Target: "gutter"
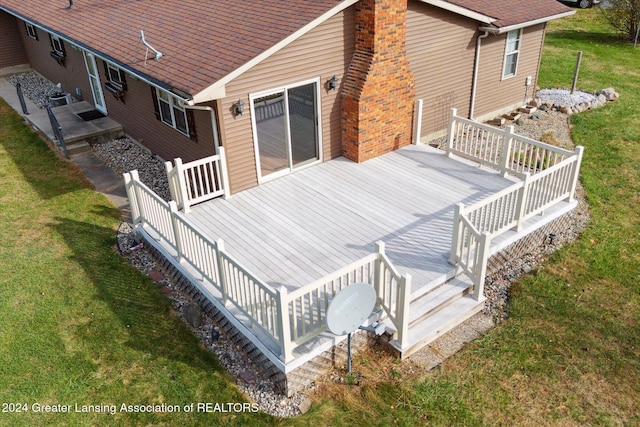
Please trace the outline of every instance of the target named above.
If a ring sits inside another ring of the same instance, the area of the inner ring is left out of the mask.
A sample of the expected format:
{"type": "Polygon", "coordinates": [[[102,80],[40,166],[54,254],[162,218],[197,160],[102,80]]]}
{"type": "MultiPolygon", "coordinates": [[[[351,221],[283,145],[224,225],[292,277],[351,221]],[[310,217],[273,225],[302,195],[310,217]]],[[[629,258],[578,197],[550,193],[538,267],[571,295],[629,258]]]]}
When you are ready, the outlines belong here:
{"type": "Polygon", "coordinates": [[[469,120],[474,120],[474,113],[476,96],[477,88],[477,83],[479,70],[479,66],[481,43],[482,39],[488,37],[490,33],[482,27],[478,29],[484,33],[478,36],[476,42],[476,47],[472,80],[471,98],[470,102],[469,115],[469,120]]]}
{"type": "Polygon", "coordinates": [[[4,6],[0,6],[1,10],[48,33],[53,34],[70,44],[78,47],[105,61],[116,65],[134,77],[148,84],[153,87],[170,92],[175,96],[185,103],[188,103],[192,98],[189,94],[187,98],[176,93],[174,88],[137,71],[134,69],[82,43],[74,40],[61,33],[43,25],[33,20],[11,10],[4,6]]]}
{"type": "Polygon", "coordinates": [[[216,118],[215,113],[215,108],[208,106],[192,105],[185,101],[182,105],[183,108],[187,109],[203,111],[210,111],[212,129],[215,149],[216,149],[216,154],[219,154],[218,149],[220,145],[216,118]]]}
{"type": "Polygon", "coordinates": [[[485,31],[495,35],[502,34],[506,33],[510,31],[535,25],[548,22],[549,21],[566,17],[573,15],[576,13],[574,10],[570,10],[570,11],[563,13],[547,17],[508,26],[503,27],[487,26],[483,26],[478,29],[481,31],[485,31]]]}

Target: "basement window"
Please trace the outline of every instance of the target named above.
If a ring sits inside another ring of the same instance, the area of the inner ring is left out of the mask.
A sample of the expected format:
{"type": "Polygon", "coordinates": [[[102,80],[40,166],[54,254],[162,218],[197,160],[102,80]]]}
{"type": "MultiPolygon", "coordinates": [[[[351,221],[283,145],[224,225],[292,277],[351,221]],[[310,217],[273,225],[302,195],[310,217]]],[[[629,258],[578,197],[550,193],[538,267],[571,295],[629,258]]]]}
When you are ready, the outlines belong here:
{"type": "Polygon", "coordinates": [[[503,69],[503,74],[502,78],[504,79],[515,76],[517,72],[517,68],[522,34],[522,29],[508,31],[506,40],[505,55],[503,69]]]}
{"type": "Polygon", "coordinates": [[[36,27],[34,25],[25,22],[26,31],[28,36],[33,39],[36,40],[38,40],[38,36],[36,27]]]}

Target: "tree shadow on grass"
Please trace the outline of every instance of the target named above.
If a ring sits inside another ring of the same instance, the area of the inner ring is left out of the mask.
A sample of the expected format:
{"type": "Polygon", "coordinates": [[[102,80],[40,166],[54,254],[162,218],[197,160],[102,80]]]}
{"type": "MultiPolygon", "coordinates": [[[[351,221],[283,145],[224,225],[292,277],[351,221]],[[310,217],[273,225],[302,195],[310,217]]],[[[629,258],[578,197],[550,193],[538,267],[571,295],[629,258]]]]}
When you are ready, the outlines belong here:
{"type": "Polygon", "coordinates": [[[96,297],[107,304],[120,323],[120,331],[110,331],[107,324],[89,329],[80,326],[74,333],[99,348],[109,346],[99,337],[102,333],[105,340],[113,339],[114,335],[122,336],[123,330],[128,337],[123,344],[131,348],[152,355],[177,361],[200,368],[221,370],[214,356],[202,348],[199,341],[181,320],[175,316],[168,298],[163,295],[155,283],[129,265],[112,249],[114,234],[112,229],[66,218],[56,217],[56,223],[49,225],[61,235],[73,253],[72,259],[83,268],[95,288],[96,297]]]}

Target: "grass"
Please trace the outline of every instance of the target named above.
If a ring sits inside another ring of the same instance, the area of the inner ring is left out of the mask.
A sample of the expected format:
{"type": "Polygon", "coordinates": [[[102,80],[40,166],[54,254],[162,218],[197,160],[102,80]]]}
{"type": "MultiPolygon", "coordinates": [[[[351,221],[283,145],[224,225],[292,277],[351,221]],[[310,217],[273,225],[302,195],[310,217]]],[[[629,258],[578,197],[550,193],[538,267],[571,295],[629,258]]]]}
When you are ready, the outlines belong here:
{"type": "MultiPolygon", "coordinates": [[[[584,51],[579,87],[590,92],[613,85],[622,98],[600,109],[571,117],[575,142],[585,147],[581,177],[592,209],[592,224],[578,241],[554,254],[541,270],[524,278],[512,288],[510,318],[429,374],[409,374],[405,363],[374,353],[357,354],[353,364],[364,375],[358,383],[320,388],[310,413],[284,422],[259,414],[12,414],[1,414],[0,425],[174,424],[199,425],[448,425],[640,425],[640,215],[640,118],[639,51],[613,38],[595,8],[549,25],[539,84],[544,87],[570,87],[577,49],[584,51]]],[[[118,214],[103,197],[92,191],[74,168],[56,158],[2,103],[0,109],[0,208],[5,219],[0,226],[3,249],[0,253],[0,401],[6,402],[93,404],[124,402],[129,404],[243,401],[243,397],[229,382],[213,357],[201,347],[151,281],[127,266],[112,249],[118,214]]]]}
{"type": "MultiPolygon", "coordinates": [[[[638,82],[640,51],[614,37],[597,9],[578,10],[576,16],[551,23],[548,29],[539,82],[541,87],[571,87],[578,49],[584,52],[577,88],[591,92],[613,86],[621,95],[620,99],[602,108],[572,116],[573,141],[585,147],[581,177],[592,209],[592,221],[588,229],[577,242],[555,253],[542,270],[527,276],[512,288],[509,319],[482,338],[470,344],[432,373],[399,381],[390,376],[380,381],[368,380],[365,373],[362,387],[334,389],[319,396],[311,414],[295,421],[296,425],[309,425],[313,419],[323,419],[334,425],[514,425],[523,426],[554,425],[640,425],[640,229],[640,86],[638,82]]],[[[369,360],[356,358],[353,366],[366,366],[369,360]]]]}
{"type": "Polygon", "coordinates": [[[38,136],[25,127],[20,117],[0,99],[0,210],[4,219],[0,223],[0,375],[0,404],[17,404],[28,412],[0,413],[0,425],[177,425],[236,425],[257,421],[265,424],[272,421],[267,415],[252,413],[120,413],[120,405],[169,404],[182,406],[199,402],[247,402],[243,396],[229,380],[213,355],[200,345],[199,341],[172,310],[170,302],[152,281],[128,265],[113,249],[120,214],[102,195],[93,191],[74,166],[57,158],[38,136]],[[118,405],[117,414],[84,413],[35,413],[33,405],[118,405]]]}

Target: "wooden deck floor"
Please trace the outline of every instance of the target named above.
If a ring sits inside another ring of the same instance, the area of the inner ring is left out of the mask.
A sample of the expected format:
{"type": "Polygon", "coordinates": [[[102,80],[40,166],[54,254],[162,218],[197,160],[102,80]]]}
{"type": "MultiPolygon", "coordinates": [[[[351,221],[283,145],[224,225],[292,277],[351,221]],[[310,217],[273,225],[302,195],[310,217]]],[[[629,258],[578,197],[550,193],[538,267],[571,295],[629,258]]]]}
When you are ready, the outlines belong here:
{"type": "Polygon", "coordinates": [[[223,238],[228,251],[255,276],[275,287],[285,286],[290,290],[306,285],[373,252],[376,240],[385,241],[387,254],[401,273],[407,272],[412,275],[414,292],[453,271],[447,261],[451,242],[453,206],[457,201],[468,205],[514,183],[492,171],[449,158],[442,152],[428,146],[420,145],[407,147],[360,164],[340,158],[296,172],[284,177],[234,195],[228,200],[218,199],[195,206],[189,216],[195,225],[213,238],[223,238]]]}

